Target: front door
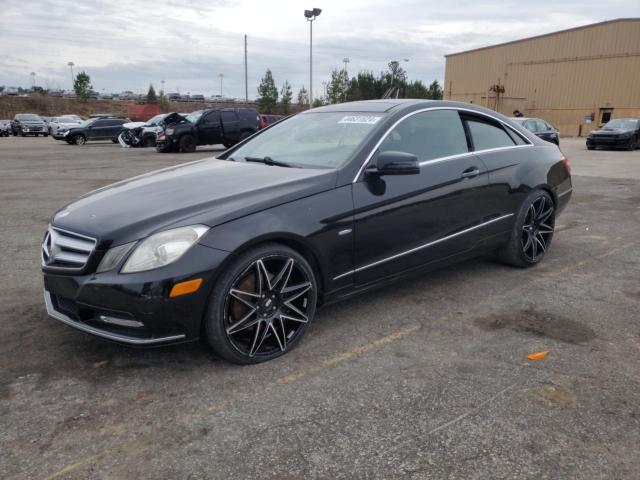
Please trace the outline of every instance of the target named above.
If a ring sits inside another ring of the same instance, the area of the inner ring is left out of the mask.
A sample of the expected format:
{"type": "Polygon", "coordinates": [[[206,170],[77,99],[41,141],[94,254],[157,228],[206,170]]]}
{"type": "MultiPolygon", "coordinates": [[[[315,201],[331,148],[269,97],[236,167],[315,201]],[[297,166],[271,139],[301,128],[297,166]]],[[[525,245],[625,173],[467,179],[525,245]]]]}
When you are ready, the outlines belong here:
{"type": "Polygon", "coordinates": [[[376,177],[364,175],[353,185],[355,244],[355,283],[363,285],[406,270],[468,250],[474,246],[482,234],[476,227],[485,215],[480,208],[488,189],[487,169],[481,160],[469,151],[470,147],[460,116],[456,110],[443,109],[420,112],[406,118],[387,134],[377,151],[400,151],[415,154],[420,162],[420,174],[376,177]]]}
{"type": "Polygon", "coordinates": [[[198,144],[203,145],[208,145],[222,143],[221,115],[220,111],[211,111],[205,114],[198,125],[198,144]]]}

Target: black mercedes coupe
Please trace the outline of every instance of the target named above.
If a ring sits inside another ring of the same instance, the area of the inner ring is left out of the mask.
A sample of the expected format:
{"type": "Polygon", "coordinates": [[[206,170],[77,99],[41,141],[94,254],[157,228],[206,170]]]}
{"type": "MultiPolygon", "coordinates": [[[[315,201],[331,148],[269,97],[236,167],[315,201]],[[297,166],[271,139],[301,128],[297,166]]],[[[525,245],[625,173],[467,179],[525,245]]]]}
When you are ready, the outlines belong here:
{"type": "Polygon", "coordinates": [[[299,343],[320,305],[339,300],[418,271],[427,271],[482,254],[491,254],[516,267],[532,267],[541,261],[551,246],[556,218],[570,200],[572,186],[568,162],[556,145],[544,141],[499,113],[473,105],[445,101],[381,100],[330,105],[295,115],[261,131],[218,156],[132,178],[91,192],[55,213],[42,243],[45,301],[48,315],[76,329],[123,344],[146,346],[192,341],[203,337],[218,355],[235,363],[255,363],[281,356],[299,343]]]}

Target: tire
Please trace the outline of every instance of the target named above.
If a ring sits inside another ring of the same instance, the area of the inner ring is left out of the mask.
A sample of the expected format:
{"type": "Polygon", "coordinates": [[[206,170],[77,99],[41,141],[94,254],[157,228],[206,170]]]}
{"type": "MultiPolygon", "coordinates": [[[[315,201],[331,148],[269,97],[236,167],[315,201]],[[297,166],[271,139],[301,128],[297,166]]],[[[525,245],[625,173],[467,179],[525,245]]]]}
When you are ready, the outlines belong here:
{"type": "Polygon", "coordinates": [[[595,150],[595,147],[593,146],[587,146],[587,149],[590,150],[595,150]]]}
{"type": "Polygon", "coordinates": [[[259,246],[240,255],[222,274],[214,287],[204,320],[204,331],[207,342],[217,355],[231,362],[239,364],[254,364],[273,359],[287,353],[298,344],[315,315],[317,296],[317,281],[313,270],[305,258],[290,248],[275,242],[259,246]]]}
{"type": "Polygon", "coordinates": [[[195,151],[197,146],[195,138],[192,135],[186,134],[180,138],[179,143],[179,148],[182,153],[191,153],[195,151]]]}
{"type": "Polygon", "coordinates": [[[22,131],[21,130],[20,135],[21,137],[25,137],[27,135],[22,131]]]}
{"type": "Polygon", "coordinates": [[[86,142],[86,138],[83,136],[85,135],[75,135],[73,138],[75,144],[78,145],[84,145],[86,142]]]}
{"type": "Polygon", "coordinates": [[[141,146],[145,148],[149,148],[155,146],[155,138],[151,136],[146,136],[144,137],[143,138],[142,144],[141,146]]]}
{"type": "Polygon", "coordinates": [[[14,130],[13,132],[12,130],[13,136],[17,136],[18,135],[17,131],[14,130]]]}
{"type": "Polygon", "coordinates": [[[43,136],[43,137],[47,137],[50,135],[48,133],[44,133],[43,136]]]}
{"type": "Polygon", "coordinates": [[[551,245],[555,226],[555,207],[552,197],[545,191],[535,189],[525,200],[519,210],[509,242],[497,252],[500,260],[505,263],[518,267],[525,268],[534,266],[541,262],[551,245]]]}

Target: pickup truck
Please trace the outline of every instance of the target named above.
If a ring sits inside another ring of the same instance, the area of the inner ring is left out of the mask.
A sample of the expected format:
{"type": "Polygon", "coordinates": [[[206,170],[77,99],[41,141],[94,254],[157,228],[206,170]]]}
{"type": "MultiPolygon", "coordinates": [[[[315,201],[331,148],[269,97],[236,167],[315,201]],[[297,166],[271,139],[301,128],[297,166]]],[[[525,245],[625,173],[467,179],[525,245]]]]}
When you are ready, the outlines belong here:
{"type": "Polygon", "coordinates": [[[195,151],[197,146],[204,145],[222,144],[228,148],[243,140],[260,129],[260,116],[255,109],[245,108],[226,108],[222,109],[209,109],[193,112],[185,117],[177,118],[175,122],[166,125],[163,132],[158,134],[156,146],[157,151],[162,152],[177,151],[188,153],[195,151]]]}

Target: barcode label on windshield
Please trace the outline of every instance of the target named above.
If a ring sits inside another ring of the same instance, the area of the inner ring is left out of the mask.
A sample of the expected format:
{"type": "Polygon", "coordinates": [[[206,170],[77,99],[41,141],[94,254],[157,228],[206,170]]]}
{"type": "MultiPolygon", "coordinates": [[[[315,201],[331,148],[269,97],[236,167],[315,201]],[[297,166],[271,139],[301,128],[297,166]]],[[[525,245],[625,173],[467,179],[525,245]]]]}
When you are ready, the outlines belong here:
{"type": "Polygon", "coordinates": [[[338,123],[362,124],[375,124],[379,121],[381,117],[373,116],[344,116],[338,123]]]}

